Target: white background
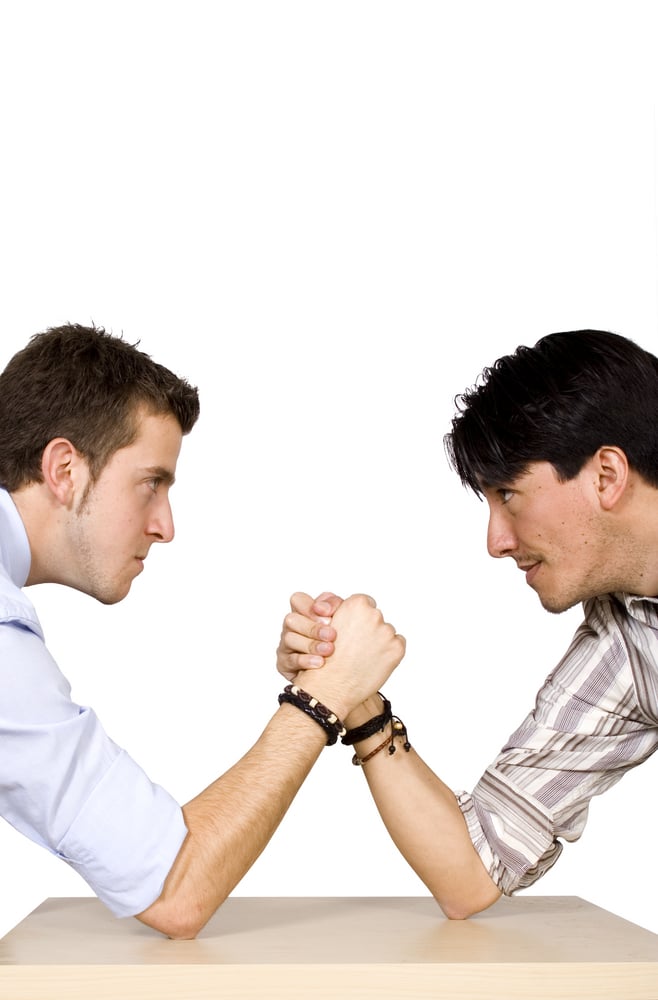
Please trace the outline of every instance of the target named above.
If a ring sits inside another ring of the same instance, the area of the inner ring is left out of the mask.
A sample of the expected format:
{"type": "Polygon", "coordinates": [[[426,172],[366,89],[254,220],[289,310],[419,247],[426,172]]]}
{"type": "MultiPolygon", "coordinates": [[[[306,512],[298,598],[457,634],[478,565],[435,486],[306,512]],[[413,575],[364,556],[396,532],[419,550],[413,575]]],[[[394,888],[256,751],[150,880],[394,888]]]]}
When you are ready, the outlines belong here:
{"type": "MultiPolygon", "coordinates": [[[[469,788],[532,703],[535,691],[568,642],[580,614],[546,615],[513,566],[486,557],[484,507],[464,491],[447,465],[442,444],[457,394],[497,357],[550,331],[592,326],[619,331],[658,352],[655,181],[655,34],[651,3],[559,2],[265,2],[4,0],[0,5],[0,334],[3,365],[33,332],[64,322],[95,322],[127,338],[200,387],[203,417],[183,449],[174,494],[177,540],[153,553],[127,601],[111,609],[54,587],[31,590],[49,641],[80,702],[93,704],[112,736],[181,801],[189,799],[249,748],[276,707],[275,647],[291,591],[370,592],[409,642],[407,656],[386,690],[419,752],[455,788],[469,788]]],[[[327,749],[265,853],[235,891],[242,895],[413,895],[427,892],[389,841],[346,748],[327,749]]],[[[593,805],[585,836],[531,892],[582,896],[657,931],[654,821],[658,761],[651,760],[593,805]]],[[[66,867],[1,825],[0,933],[48,896],[87,894],[87,887],[66,867]]]]}

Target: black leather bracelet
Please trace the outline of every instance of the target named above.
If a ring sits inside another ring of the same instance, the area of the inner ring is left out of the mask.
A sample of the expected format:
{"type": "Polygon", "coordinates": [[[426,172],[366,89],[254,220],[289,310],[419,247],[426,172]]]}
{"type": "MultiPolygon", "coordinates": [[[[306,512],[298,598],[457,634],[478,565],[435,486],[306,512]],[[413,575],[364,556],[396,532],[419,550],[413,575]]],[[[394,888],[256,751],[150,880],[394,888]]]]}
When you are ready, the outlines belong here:
{"type": "Polygon", "coordinates": [[[396,754],[395,738],[401,738],[404,740],[403,747],[404,751],[408,753],[411,749],[411,745],[409,741],[406,727],[402,721],[396,716],[392,716],[392,726],[390,736],[386,737],[381,743],[361,759],[355,752],[352,758],[352,764],[356,766],[362,766],[370,760],[387,746],[389,756],[396,754]]]}
{"type": "Polygon", "coordinates": [[[384,709],[382,713],[372,718],[360,726],[349,730],[345,734],[342,738],[342,743],[346,745],[352,745],[365,739],[384,729],[386,725],[392,718],[391,704],[381,692],[377,692],[382,700],[384,709]]]}

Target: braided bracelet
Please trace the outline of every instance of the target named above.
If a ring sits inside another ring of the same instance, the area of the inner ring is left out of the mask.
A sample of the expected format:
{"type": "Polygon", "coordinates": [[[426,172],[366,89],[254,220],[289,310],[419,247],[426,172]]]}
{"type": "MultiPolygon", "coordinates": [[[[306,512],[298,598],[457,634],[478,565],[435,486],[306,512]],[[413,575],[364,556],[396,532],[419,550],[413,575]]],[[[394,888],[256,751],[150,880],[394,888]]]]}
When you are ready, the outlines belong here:
{"type": "Polygon", "coordinates": [[[393,740],[399,737],[404,738],[403,748],[407,753],[411,750],[411,745],[408,740],[408,736],[406,727],[402,721],[396,716],[392,716],[391,734],[380,744],[362,758],[355,753],[352,758],[352,764],[356,766],[362,766],[388,745],[388,751],[390,757],[397,751],[393,740]]]}
{"type": "Polygon", "coordinates": [[[379,715],[375,716],[360,726],[349,730],[346,733],[342,738],[342,743],[346,745],[352,745],[366,739],[378,732],[383,731],[387,723],[392,720],[391,704],[380,691],[378,694],[382,700],[384,708],[383,712],[379,715]]]}
{"type": "Polygon", "coordinates": [[[278,697],[279,705],[285,702],[293,705],[315,720],[324,730],[327,735],[327,745],[332,745],[336,743],[338,738],[343,736],[347,731],[338,716],[307,692],[295,685],[287,685],[284,690],[278,697]]]}

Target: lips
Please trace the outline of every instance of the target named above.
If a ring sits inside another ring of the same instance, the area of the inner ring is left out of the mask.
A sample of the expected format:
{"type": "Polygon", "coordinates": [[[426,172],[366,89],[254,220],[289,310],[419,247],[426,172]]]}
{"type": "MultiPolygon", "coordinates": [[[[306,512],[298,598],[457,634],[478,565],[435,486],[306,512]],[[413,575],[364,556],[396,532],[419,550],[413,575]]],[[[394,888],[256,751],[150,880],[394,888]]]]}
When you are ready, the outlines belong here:
{"type": "Polygon", "coordinates": [[[532,564],[524,565],[518,567],[525,572],[526,576],[526,584],[531,585],[541,565],[540,561],[532,564]]]}

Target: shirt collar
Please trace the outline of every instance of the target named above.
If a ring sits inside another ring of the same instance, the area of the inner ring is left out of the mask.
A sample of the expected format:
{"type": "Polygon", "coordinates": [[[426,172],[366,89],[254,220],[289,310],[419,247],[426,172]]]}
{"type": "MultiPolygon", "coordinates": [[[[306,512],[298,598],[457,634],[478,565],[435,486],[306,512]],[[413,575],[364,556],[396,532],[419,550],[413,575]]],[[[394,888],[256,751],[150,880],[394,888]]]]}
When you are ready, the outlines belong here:
{"type": "Polygon", "coordinates": [[[21,588],[25,585],[29,573],[31,562],[31,554],[28,538],[23,522],[10,494],[4,489],[0,488],[0,562],[5,571],[15,585],[21,588]]]}
{"type": "Polygon", "coordinates": [[[617,593],[613,596],[622,603],[626,608],[630,616],[645,624],[654,628],[658,628],[658,597],[641,596],[625,593],[617,593]]]}

